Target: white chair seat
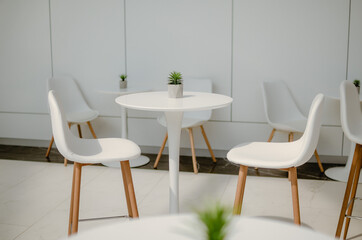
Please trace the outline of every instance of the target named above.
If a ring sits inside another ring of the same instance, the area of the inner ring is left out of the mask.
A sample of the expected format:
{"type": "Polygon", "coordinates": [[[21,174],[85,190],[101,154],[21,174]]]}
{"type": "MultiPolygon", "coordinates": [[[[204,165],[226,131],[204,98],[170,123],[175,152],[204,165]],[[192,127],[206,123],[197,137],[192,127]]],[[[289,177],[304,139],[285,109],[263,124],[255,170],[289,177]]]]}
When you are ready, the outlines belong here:
{"type": "Polygon", "coordinates": [[[96,119],[99,115],[98,111],[93,110],[89,109],[91,110],[83,111],[71,112],[67,112],[66,117],[66,118],[68,122],[77,123],[84,123],[96,119]]]}
{"type": "MultiPolygon", "coordinates": [[[[268,123],[273,129],[269,137],[268,142],[270,142],[274,135],[275,131],[282,131],[288,133],[288,141],[293,141],[293,133],[303,133],[306,127],[307,119],[298,107],[286,84],[280,80],[275,82],[262,82],[262,88],[264,104],[265,115],[268,123]]],[[[324,170],[317,151],[315,148],[315,155],[319,167],[321,172],[324,172],[324,170]]]]}
{"type": "Polygon", "coordinates": [[[57,98],[54,90],[49,90],[48,97],[53,135],[59,151],[64,157],[74,162],[73,169],[73,177],[70,206],[69,217],[68,235],[78,233],[79,211],[82,168],[87,165],[105,162],[114,161],[120,162],[121,169],[129,216],[133,218],[138,217],[138,209],[133,185],[132,174],[130,168],[129,160],[139,157],[141,152],[139,146],[130,140],[117,138],[86,139],[77,137],[71,133],[60,98],[57,98]]]}
{"type": "MultiPolygon", "coordinates": [[[[99,115],[98,111],[91,109],[88,105],[83,96],[79,87],[75,81],[72,77],[64,77],[52,77],[48,79],[48,90],[52,90],[56,91],[64,109],[65,118],[69,125],[69,129],[73,124],[76,124],[78,128],[78,133],[81,138],[82,136],[82,132],[80,124],[85,123],[87,124],[91,133],[94,138],[97,138],[92,126],[91,121],[97,118],[99,115]]],[[[45,157],[48,158],[54,141],[54,137],[52,137],[47,150],[45,157]]],[[[68,159],[64,158],[64,165],[67,166],[68,159]]]]}
{"type": "MultiPolygon", "coordinates": [[[[182,120],[182,124],[181,128],[189,128],[198,127],[206,123],[207,121],[207,120],[195,118],[185,117],[184,116],[182,120]]],[[[164,115],[160,116],[159,116],[157,120],[162,126],[167,127],[166,120],[164,116],[164,115]]]]}
{"type": "Polygon", "coordinates": [[[274,169],[287,168],[294,166],[297,161],[298,163],[300,144],[299,140],[294,142],[277,143],[273,142],[256,142],[244,143],[237,146],[233,148],[228,152],[227,157],[231,162],[242,165],[255,167],[262,168],[270,168],[274,169]]]}
{"type": "Polygon", "coordinates": [[[322,94],[318,94],[315,98],[310,108],[309,114],[306,127],[302,136],[299,140],[292,142],[274,143],[276,142],[253,142],[240,144],[229,151],[226,157],[229,161],[240,165],[236,195],[235,196],[234,208],[233,213],[237,215],[241,213],[243,198],[245,188],[247,172],[249,167],[279,169],[288,171],[289,179],[291,184],[292,192],[293,205],[294,223],[300,225],[299,197],[298,196],[297,173],[297,167],[303,164],[309,160],[315,150],[318,141],[322,119],[322,109],[324,100],[324,96],[322,94]]]}
{"type": "Polygon", "coordinates": [[[131,141],[126,139],[114,138],[102,138],[98,139],[76,139],[71,148],[77,150],[69,153],[61,153],[67,158],[80,163],[100,163],[114,161],[131,160],[136,158],[140,156],[141,151],[138,145],[131,141]]]}
{"type": "Polygon", "coordinates": [[[275,122],[269,124],[275,129],[277,129],[281,131],[303,133],[305,129],[307,121],[307,118],[303,118],[305,119],[290,120],[286,121],[281,121],[277,123],[275,122]]]}

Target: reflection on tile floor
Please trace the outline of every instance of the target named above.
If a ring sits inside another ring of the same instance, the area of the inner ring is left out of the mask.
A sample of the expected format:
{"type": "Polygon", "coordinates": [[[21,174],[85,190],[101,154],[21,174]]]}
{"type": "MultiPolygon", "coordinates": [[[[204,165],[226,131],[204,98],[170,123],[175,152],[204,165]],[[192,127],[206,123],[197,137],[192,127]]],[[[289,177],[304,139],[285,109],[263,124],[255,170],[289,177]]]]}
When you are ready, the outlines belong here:
{"type": "MultiPolygon", "coordinates": [[[[0,240],[29,240],[46,239],[50,240],[63,239],[67,235],[68,218],[72,172],[72,164],[66,167],[62,164],[63,159],[54,149],[48,162],[44,158],[45,148],[14,147],[0,145],[0,240]]],[[[238,168],[221,159],[214,166],[209,158],[198,158],[200,165],[200,174],[192,174],[191,157],[181,157],[180,188],[180,213],[189,213],[201,208],[206,204],[218,201],[232,208],[236,188],[238,168]]],[[[324,176],[319,174],[317,164],[309,164],[309,167],[299,169],[300,177],[298,181],[302,224],[318,231],[333,236],[335,231],[345,187],[345,183],[333,181],[326,181],[324,176]]],[[[290,184],[286,177],[285,172],[265,171],[251,169],[247,179],[242,216],[262,216],[292,222],[292,206],[290,184]],[[252,176],[258,174],[269,177],[252,176]]],[[[80,209],[80,218],[95,218],[100,217],[126,215],[127,211],[121,177],[119,169],[100,166],[86,166],[82,172],[82,187],[80,209]]],[[[140,217],[144,217],[168,214],[168,187],[169,181],[167,159],[166,154],[161,160],[158,170],[151,170],[156,155],[149,155],[151,163],[140,168],[133,168],[132,172],[140,217]]],[[[83,231],[106,224],[122,221],[129,221],[127,217],[114,219],[80,222],[79,231],[83,231]]],[[[352,219],[348,239],[362,239],[362,222],[352,219]]],[[[362,215],[362,204],[355,204],[354,215],[362,215]]]]}
{"type": "MultiPolygon", "coordinates": [[[[60,163],[36,162],[12,160],[0,160],[0,240],[36,240],[45,239],[50,240],[63,239],[67,235],[68,218],[72,172],[72,165],[65,167],[60,163]]],[[[116,168],[109,168],[101,166],[86,166],[82,172],[82,185],[80,209],[80,219],[90,218],[125,215],[127,211],[120,170],[116,168]]],[[[300,199],[301,217],[303,224],[317,231],[333,236],[336,228],[341,203],[346,183],[332,181],[299,179],[298,183],[300,199]]],[[[290,182],[285,178],[248,176],[246,185],[242,216],[265,216],[292,222],[292,205],[290,189],[290,182]]],[[[202,208],[207,204],[218,201],[227,206],[232,207],[236,188],[237,176],[226,174],[213,174],[180,172],[180,213],[189,213],[202,208]]],[[[168,171],[160,170],[151,170],[136,168],[132,172],[140,217],[144,217],[168,214],[168,171]]],[[[106,224],[122,221],[129,221],[127,217],[114,219],[79,222],[79,232],[106,224]]],[[[362,239],[361,233],[362,225],[361,221],[351,221],[349,239],[362,239]]],[[[358,215],[362,215],[362,205],[356,205],[354,212],[358,215]]]]}
{"type": "MultiPolygon", "coordinates": [[[[0,145],[0,159],[8,159],[45,162],[50,162],[63,163],[63,158],[59,153],[56,148],[52,149],[49,159],[45,159],[46,148],[38,147],[10,146],[8,145],[0,145]]],[[[226,158],[217,158],[217,163],[212,162],[211,158],[205,157],[197,157],[200,173],[207,173],[228,174],[237,175],[239,170],[238,166],[226,160],[226,158]]],[[[298,168],[298,179],[310,179],[329,180],[319,169],[317,163],[306,163],[298,168]]],[[[287,172],[283,171],[267,169],[260,169],[256,170],[250,167],[247,174],[250,176],[285,177],[287,176],[287,172]]],[[[193,172],[191,156],[180,156],[180,171],[189,172],[193,172]]],[[[168,170],[168,155],[163,154],[161,158],[157,170],[168,170]]],[[[156,158],[156,154],[143,154],[149,157],[151,161],[147,165],[138,167],[144,169],[152,169],[156,158]]],[[[325,169],[337,166],[344,166],[340,164],[330,164],[322,163],[325,169]]],[[[323,163],[323,157],[321,156],[322,160],[323,163]]]]}

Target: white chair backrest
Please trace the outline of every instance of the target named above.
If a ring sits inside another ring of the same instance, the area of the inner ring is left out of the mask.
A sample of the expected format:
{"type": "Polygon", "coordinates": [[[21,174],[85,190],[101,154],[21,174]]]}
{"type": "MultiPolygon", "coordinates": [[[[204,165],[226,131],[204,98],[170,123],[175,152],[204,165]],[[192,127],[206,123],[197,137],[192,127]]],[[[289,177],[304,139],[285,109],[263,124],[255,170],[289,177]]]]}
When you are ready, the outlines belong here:
{"type": "Polygon", "coordinates": [[[334,125],[339,126],[341,125],[340,116],[340,99],[338,98],[326,96],[325,95],[324,108],[323,120],[322,124],[329,125],[334,125]]]}
{"type": "Polygon", "coordinates": [[[54,90],[56,93],[59,100],[62,104],[65,113],[74,112],[79,112],[86,111],[90,110],[90,109],[83,96],[77,84],[72,77],[53,77],[48,79],[48,90],[54,90]]]}
{"type": "Polygon", "coordinates": [[[262,91],[263,95],[264,107],[266,117],[269,124],[284,122],[287,120],[300,119],[305,117],[301,112],[296,103],[289,90],[287,86],[284,82],[280,81],[273,82],[262,82],[262,91]]]}
{"type": "Polygon", "coordinates": [[[310,108],[306,127],[302,137],[295,142],[299,142],[296,144],[300,144],[300,148],[301,152],[300,151],[299,157],[295,166],[299,166],[303,164],[308,161],[313,154],[317,146],[318,140],[319,138],[321,125],[323,117],[324,98],[324,94],[318,94],[314,99],[312,103],[310,108]]]}
{"type": "Polygon", "coordinates": [[[356,134],[361,134],[360,132],[362,121],[362,117],[359,96],[357,90],[353,83],[348,81],[343,81],[340,86],[340,100],[341,122],[342,128],[348,139],[354,142],[360,143],[362,141],[356,141],[359,140],[354,137],[356,134]]]}
{"type": "Polygon", "coordinates": [[[72,159],[68,157],[73,151],[72,147],[75,146],[76,138],[70,131],[66,119],[61,102],[54,90],[48,91],[48,100],[50,111],[51,120],[52,126],[52,130],[55,142],[58,150],[65,158],[72,159]]]}
{"type": "MultiPolygon", "coordinates": [[[[212,81],[209,79],[205,79],[187,78],[186,80],[185,78],[183,82],[184,86],[184,91],[203,92],[207,92],[212,93],[212,81]]],[[[185,112],[184,114],[184,118],[194,118],[201,119],[206,121],[210,119],[212,114],[212,110],[206,110],[204,111],[197,111],[185,112]]]]}

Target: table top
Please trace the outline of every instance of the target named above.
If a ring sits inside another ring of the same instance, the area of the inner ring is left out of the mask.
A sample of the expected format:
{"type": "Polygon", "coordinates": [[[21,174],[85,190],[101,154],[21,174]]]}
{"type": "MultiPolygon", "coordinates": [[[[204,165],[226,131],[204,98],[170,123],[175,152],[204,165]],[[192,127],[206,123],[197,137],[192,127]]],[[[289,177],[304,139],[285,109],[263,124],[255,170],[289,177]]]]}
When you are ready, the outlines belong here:
{"type": "Polygon", "coordinates": [[[128,108],[140,110],[157,111],[196,111],[214,109],[224,107],[230,104],[233,100],[231,97],[223,95],[211,93],[199,92],[185,92],[182,98],[168,98],[168,91],[163,92],[149,92],[137,93],[121,96],[115,99],[116,103],[128,108]]]}
{"type": "MultiPolygon", "coordinates": [[[[97,239],[112,240],[127,239],[129,240],[138,239],[177,240],[206,239],[203,235],[203,227],[195,215],[191,214],[185,215],[173,215],[143,218],[126,222],[122,222],[104,226],[83,232],[79,232],[76,236],[69,238],[73,240],[90,240],[97,239]]],[[[315,239],[322,240],[330,240],[335,239],[331,236],[327,236],[323,234],[316,232],[311,229],[297,226],[291,223],[287,223],[270,219],[260,218],[234,217],[229,227],[227,239],[231,240],[235,239],[250,239],[257,240],[261,239],[296,240],[311,240],[315,239]]]]}

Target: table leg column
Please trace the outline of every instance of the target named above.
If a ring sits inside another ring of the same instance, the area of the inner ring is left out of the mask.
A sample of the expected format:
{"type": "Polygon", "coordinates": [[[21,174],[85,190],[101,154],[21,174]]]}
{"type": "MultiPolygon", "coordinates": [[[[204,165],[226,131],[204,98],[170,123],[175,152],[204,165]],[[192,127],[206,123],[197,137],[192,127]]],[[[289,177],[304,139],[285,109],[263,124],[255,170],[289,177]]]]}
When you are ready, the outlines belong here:
{"type": "Polygon", "coordinates": [[[127,139],[128,139],[128,131],[127,120],[128,122],[127,115],[127,111],[125,107],[121,106],[121,137],[127,139]]]}
{"type": "Polygon", "coordinates": [[[179,156],[180,144],[181,126],[182,122],[183,112],[166,112],[165,114],[166,118],[168,135],[169,151],[169,182],[170,180],[169,187],[169,211],[172,215],[179,212],[179,156]]]}

